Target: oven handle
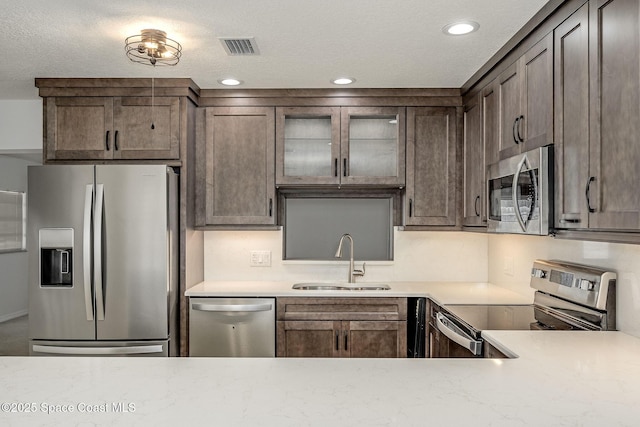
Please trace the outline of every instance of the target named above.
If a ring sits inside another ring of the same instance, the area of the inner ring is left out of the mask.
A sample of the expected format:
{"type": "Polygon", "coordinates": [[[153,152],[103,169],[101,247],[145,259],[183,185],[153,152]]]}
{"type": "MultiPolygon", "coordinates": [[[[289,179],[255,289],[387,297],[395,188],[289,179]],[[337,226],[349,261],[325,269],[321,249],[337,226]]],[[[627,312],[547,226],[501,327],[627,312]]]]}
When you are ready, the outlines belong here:
{"type": "Polygon", "coordinates": [[[474,340],[468,336],[448,319],[446,316],[439,312],[436,315],[436,319],[437,329],[450,339],[471,352],[475,356],[480,356],[482,349],[482,342],[474,340]]]}
{"type": "MultiPolygon", "coordinates": [[[[532,169],[526,155],[525,154],[520,161],[517,166],[513,177],[512,188],[512,198],[514,206],[514,212],[517,220],[523,232],[526,232],[526,225],[525,221],[522,217],[519,206],[518,201],[517,188],[518,180],[521,170],[525,165],[528,169],[532,169]]],[[[535,203],[537,199],[537,192],[538,192],[536,179],[534,175],[533,179],[534,187],[534,200],[532,201],[531,212],[535,207],[535,203]]]]}

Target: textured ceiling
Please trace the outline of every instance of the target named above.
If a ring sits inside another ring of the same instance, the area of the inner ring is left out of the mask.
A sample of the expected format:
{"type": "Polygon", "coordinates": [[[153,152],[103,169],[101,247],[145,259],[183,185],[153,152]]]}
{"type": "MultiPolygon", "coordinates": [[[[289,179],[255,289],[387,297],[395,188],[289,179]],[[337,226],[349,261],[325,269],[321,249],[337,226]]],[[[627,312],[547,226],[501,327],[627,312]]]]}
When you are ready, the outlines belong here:
{"type": "Polygon", "coordinates": [[[223,88],[217,81],[228,76],[244,81],[243,88],[334,88],[329,79],[346,75],[358,80],[350,87],[371,88],[404,88],[459,87],[469,78],[548,1],[544,0],[217,0],[145,1],[93,0],[23,0],[3,3],[0,18],[0,40],[4,50],[0,70],[0,99],[37,99],[34,77],[190,77],[202,88],[223,88]],[[124,54],[124,38],[137,34],[144,28],[159,28],[183,45],[182,61],[175,67],[151,67],[130,62],[124,54]],[[261,55],[248,57],[228,56],[217,37],[255,37],[261,55]],[[440,29],[447,24],[460,18],[480,22],[480,31],[464,37],[445,36],[440,29]]]}

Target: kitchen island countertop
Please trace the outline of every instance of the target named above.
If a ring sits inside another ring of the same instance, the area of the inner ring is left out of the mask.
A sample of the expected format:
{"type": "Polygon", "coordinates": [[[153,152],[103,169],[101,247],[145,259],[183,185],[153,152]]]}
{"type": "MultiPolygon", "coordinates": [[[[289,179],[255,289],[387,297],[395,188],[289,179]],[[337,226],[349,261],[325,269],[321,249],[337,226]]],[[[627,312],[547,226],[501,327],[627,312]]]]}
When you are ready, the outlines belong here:
{"type": "Polygon", "coordinates": [[[500,342],[520,357],[507,360],[477,359],[330,359],[224,358],[74,358],[0,357],[0,425],[15,426],[50,425],[168,426],[172,425],[205,426],[388,426],[463,425],[486,426],[605,426],[637,425],[640,414],[640,357],[640,339],[618,332],[487,331],[487,338],[500,342]]]}

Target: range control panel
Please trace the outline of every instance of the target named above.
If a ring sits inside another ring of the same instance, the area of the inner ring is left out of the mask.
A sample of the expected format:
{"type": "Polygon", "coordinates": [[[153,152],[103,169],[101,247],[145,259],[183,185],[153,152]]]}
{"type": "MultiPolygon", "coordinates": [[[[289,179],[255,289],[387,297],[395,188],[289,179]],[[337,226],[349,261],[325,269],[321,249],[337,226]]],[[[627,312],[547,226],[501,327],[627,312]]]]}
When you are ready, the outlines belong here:
{"type": "Polygon", "coordinates": [[[605,269],[561,261],[555,261],[535,260],[531,272],[531,287],[540,291],[595,308],[604,310],[610,293],[610,288],[614,288],[617,277],[616,273],[605,269]]]}

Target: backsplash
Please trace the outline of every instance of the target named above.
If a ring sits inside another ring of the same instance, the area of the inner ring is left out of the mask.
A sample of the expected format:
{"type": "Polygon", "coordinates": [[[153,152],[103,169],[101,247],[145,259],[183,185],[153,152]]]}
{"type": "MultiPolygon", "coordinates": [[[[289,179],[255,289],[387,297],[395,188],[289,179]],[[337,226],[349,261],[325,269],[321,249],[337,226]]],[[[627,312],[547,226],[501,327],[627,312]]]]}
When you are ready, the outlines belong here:
{"type": "MultiPolygon", "coordinates": [[[[357,280],[365,282],[396,281],[458,281],[489,282],[532,297],[534,291],[529,287],[530,271],[533,259],[555,259],[592,265],[612,270],[618,274],[617,291],[617,329],[640,338],[640,245],[632,245],[555,239],[551,237],[516,235],[490,235],[479,233],[455,232],[410,232],[395,230],[394,235],[395,261],[368,263],[365,277],[357,280]]],[[[204,235],[204,280],[326,281],[347,279],[348,261],[320,262],[282,261],[282,231],[206,231],[204,235]],[[251,250],[271,251],[271,267],[249,267],[251,250]]],[[[360,269],[361,263],[357,262],[355,267],[360,269]]]]}
{"type": "MultiPolygon", "coordinates": [[[[487,236],[480,233],[400,231],[396,229],[394,233],[394,261],[368,262],[366,268],[366,275],[357,281],[368,282],[393,281],[463,281],[486,282],[488,278],[487,265],[487,236]]],[[[347,261],[327,261],[325,262],[282,261],[282,230],[277,231],[207,231],[204,235],[205,280],[329,281],[347,279],[348,261],[348,251],[345,252],[347,261]],[[252,250],[271,251],[271,267],[249,267],[250,254],[252,250]]],[[[361,262],[356,262],[356,268],[361,268],[361,262]]],[[[354,244],[357,252],[358,242],[354,244]]]]}
{"type": "Polygon", "coordinates": [[[533,290],[529,287],[530,271],[533,259],[554,259],[591,265],[608,269],[617,272],[617,329],[629,334],[640,337],[640,245],[635,245],[566,240],[547,237],[516,235],[488,235],[488,272],[489,282],[505,287],[526,295],[533,295],[533,290]]]}

